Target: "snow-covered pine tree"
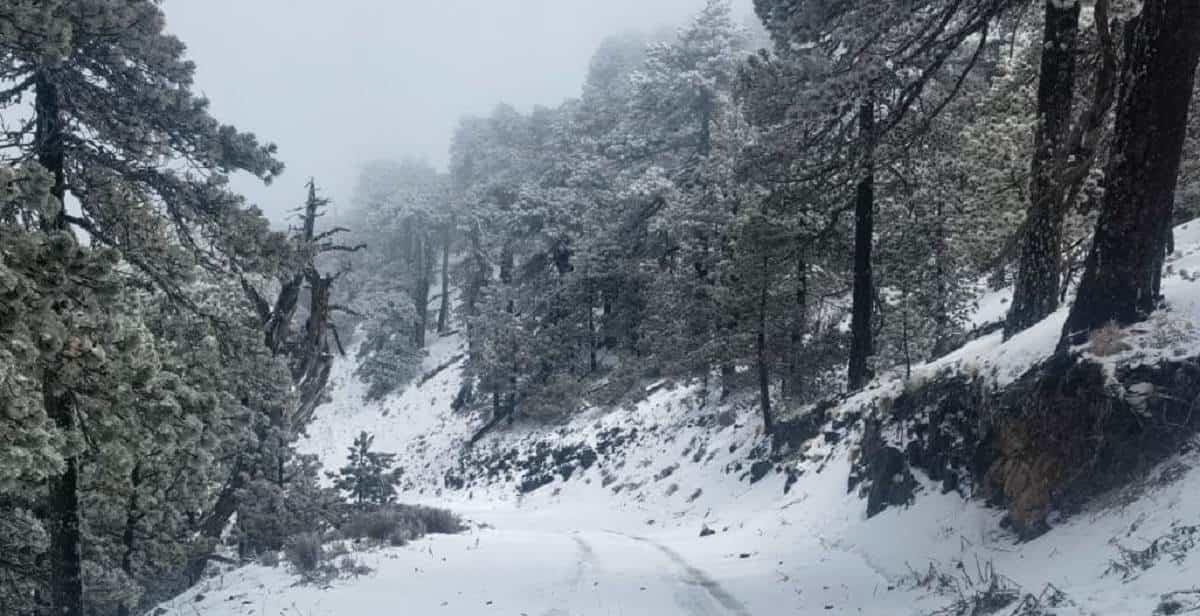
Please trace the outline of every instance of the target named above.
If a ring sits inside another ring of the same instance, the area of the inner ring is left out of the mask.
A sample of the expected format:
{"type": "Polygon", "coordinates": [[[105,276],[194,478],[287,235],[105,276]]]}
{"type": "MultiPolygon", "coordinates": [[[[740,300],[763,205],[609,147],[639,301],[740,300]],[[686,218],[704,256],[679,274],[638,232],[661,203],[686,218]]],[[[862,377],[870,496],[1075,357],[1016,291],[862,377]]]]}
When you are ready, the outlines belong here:
{"type": "Polygon", "coordinates": [[[124,202],[112,199],[113,194],[132,194],[172,222],[179,241],[211,265],[252,266],[263,247],[244,240],[266,231],[266,221],[227,189],[227,173],[245,171],[269,182],[284,169],[274,157],[276,147],[214,120],[208,113],[208,101],[191,93],[195,65],[184,57],[184,43],[164,32],[165,18],[157,1],[80,0],[48,3],[7,3],[0,11],[0,80],[9,85],[0,97],[0,109],[6,117],[28,118],[3,136],[5,156],[36,159],[53,177],[53,194],[62,201],[68,192],[79,204],[78,215],[63,207],[44,215],[41,224],[51,229],[82,228],[98,243],[120,248],[125,259],[152,275],[157,283],[170,286],[174,262],[161,259],[143,235],[131,234],[124,202]],[[163,165],[164,159],[188,165],[163,165]]]}
{"type": "MultiPolygon", "coordinates": [[[[879,207],[881,217],[889,222],[879,231],[879,349],[882,365],[909,366],[940,356],[961,344],[971,333],[966,317],[985,280],[1004,267],[1012,237],[1025,206],[1023,200],[1033,97],[1027,84],[1032,71],[1028,61],[1031,54],[1023,52],[994,56],[961,85],[958,97],[914,135],[905,151],[884,154],[892,163],[879,207]]],[[[935,79],[928,87],[939,95],[952,85],[935,79]]]]}
{"type": "Polygon", "coordinates": [[[0,498],[15,511],[11,533],[28,527],[34,520],[20,517],[22,511],[38,513],[37,528],[25,537],[9,534],[0,540],[37,565],[27,570],[18,569],[19,563],[3,565],[5,579],[16,577],[15,591],[34,589],[33,595],[5,595],[2,601],[23,611],[33,611],[35,598],[70,613],[83,614],[83,567],[78,458],[84,447],[79,426],[81,416],[100,409],[108,402],[114,323],[102,306],[117,294],[119,284],[114,271],[118,259],[114,251],[81,246],[71,234],[56,229],[26,228],[22,224],[58,210],[53,177],[37,165],[19,169],[4,167],[0,174],[0,208],[3,231],[0,235],[0,284],[4,290],[0,307],[0,378],[5,386],[0,398],[4,428],[0,450],[0,498]]]}
{"type": "MultiPolygon", "coordinates": [[[[201,313],[200,302],[187,291],[197,262],[208,271],[245,271],[274,265],[290,251],[281,235],[269,233],[266,221],[227,189],[226,174],[244,170],[268,182],[282,170],[272,147],[209,117],[206,100],[191,94],[194,65],[183,57],[183,43],[164,33],[164,16],[158,3],[142,0],[116,3],[99,0],[46,3],[8,3],[0,8],[0,79],[7,85],[0,95],[0,111],[7,117],[26,119],[4,134],[1,161],[36,161],[48,177],[48,197],[15,210],[5,220],[19,231],[4,236],[6,255],[21,244],[42,254],[39,267],[47,273],[78,267],[93,254],[97,265],[120,258],[139,273],[137,277],[178,307],[201,313]],[[86,232],[93,249],[84,249],[72,238],[76,231],[86,232]],[[103,248],[116,249],[113,258],[103,248]]],[[[56,432],[57,454],[39,472],[50,478],[42,523],[50,536],[45,568],[35,577],[46,586],[38,595],[58,615],[84,613],[84,577],[107,561],[91,559],[89,520],[80,512],[80,501],[94,496],[81,491],[81,481],[93,481],[100,495],[126,496],[127,509],[134,510],[133,471],[119,464],[112,467],[130,476],[120,483],[80,474],[80,455],[117,455],[117,450],[80,449],[77,436],[92,416],[83,412],[88,404],[112,402],[95,392],[117,395],[121,389],[99,390],[85,375],[117,371],[135,347],[100,349],[110,361],[77,372],[65,365],[98,355],[80,353],[85,341],[97,336],[71,333],[85,322],[98,333],[136,316],[93,306],[88,294],[100,293],[99,270],[81,271],[76,280],[87,282],[70,302],[54,301],[52,288],[40,293],[55,318],[38,308],[35,337],[62,347],[41,349],[33,366],[42,372],[23,376],[54,394],[44,397],[44,415],[56,432]]],[[[191,529],[157,545],[188,551],[190,542],[174,542],[181,536],[195,536],[195,524],[217,526],[223,517],[201,508],[189,511],[191,529]]],[[[270,413],[273,404],[254,405],[258,395],[273,395],[277,389],[263,386],[240,401],[258,413],[270,413]]],[[[261,364],[246,370],[248,386],[274,378],[261,364]]],[[[239,475],[245,468],[213,466],[214,471],[239,475]]],[[[205,318],[228,313],[229,306],[220,306],[205,318]]],[[[104,499],[105,507],[121,499],[104,499]]]]}
{"type": "MultiPolygon", "coordinates": [[[[848,171],[836,174],[830,166],[815,175],[823,181],[837,180],[842,186],[829,186],[826,192],[842,196],[853,205],[855,221],[850,345],[847,380],[850,389],[860,388],[871,374],[869,357],[876,351],[873,336],[877,280],[873,274],[874,222],[878,168],[886,169],[890,161],[879,161],[880,150],[893,138],[913,131],[894,131],[908,121],[922,122],[937,115],[953,99],[987,47],[989,26],[1016,2],[1008,0],[974,0],[967,2],[935,0],[903,5],[863,1],[829,2],[818,0],[755,0],[755,8],[770,33],[780,58],[803,65],[794,95],[805,108],[799,115],[821,118],[810,135],[817,141],[798,145],[797,156],[805,145],[849,150],[826,159],[848,171]],[[941,97],[929,97],[929,82],[948,72],[955,86],[941,97]],[[950,60],[964,54],[968,60],[955,67],[950,60]]],[[[847,208],[843,206],[834,208],[835,217],[847,208]]]]}
{"type": "Polygon", "coordinates": [[[712,0],[672,40],[650,46],[644,65],[631,76],[636,87],[628,132],[640,148],[639,174],[628,191],[647,209],[647,232],[658,240],[662,262],[653,284],[659,290],[648,298],[649,314],[658,317],[647,323],[647,334],[663,352],[659,361],[676,365],[688,374],[703,374],[720,367],[722,393],[728,393],[733,386],[732,337],[741,317],[739,304],[720,304],[721,286],[732,283],[725,268],[733,249],[727,229],[739,210],[734,167],[745,129],[733,93],[738,65],[747,53],[747,34],[735,24],[728,1],[712,0]],[[686,315],[685,319],[665,318],[673,313],[686,315]]]}
{"type": "MultiPolygon", "coordinates": [[[[272,372],[273,363],[247,305],[237,309],[241,289],[226,279],[224,291],[178,287],[194,299],[196,310],[184,310],[136,269],[120,268],[116,250],[80,246],[69,233],[17,227],[11,221],[32,220],[54,200],[49,176],[36,165],[26,171],[4,169],[9,191],[3,196],[4,228],[0,238],[7,303],[0,317],[0,329],[4,330],[5,396],[0,398],[7,421],[5,453],[17,457],[7,462],[0,497],[16,511],[39,511],[40,519],[12,518],[37,525],[25,537],[4,537],[4,545],[35,558],[36,565],[19,573],[16,588],[30,591],[2,600],[16,612],[44,609],[56,575],[77,575],[74,581],[57,578],[57,583],[79,584],[79,603],[94,609],[126,614],[145,597],[160,597],[180,587],[179,574],[197,550],[196,516],[212,508],[213,487],[226,479],[229,468],[222,461],[254,446],[254,433],[246,430],[270,404],[287,405],[289,384],[285,368],[272,372]],[[50,420],[44,404],[43,388],[69,393],[73,419],[67,426],[50,420]],[[235,351],[222,347],[236,342],[239,322],[246,347],[235,351]],[[222,325],[201,314],[219,312],[228,318],[222,325]],[[74,490],[62,490],[69,473],[73,466],[74,490]]],[[[140,212],[138,203],[126,203],[129,212],[140,212]]]]}
{"type": "MultiPolygon", "coordinates": [[[[280,413],[291,404],[290,385],[286,364],[271,356],[263,344],[256,317],[235,282],[198,271],[197,280],[186,289],[206,312],[220,310],[227,317],[220,325],[192,311],[180,310],[168,296],[150,291],[127,290],[113,306],[137,344],[122,343],[112,355],[115,368],[112,391],[121,396],[95,425],[86,417],[82,428],[89,437],[81,477],[85,555],[85,598],[88,606],[123,614],[179,591],[188,582],[181,576],[193,558],[205,556],[212,549],[209,539],[196,531],[221,500],[213,489],[249,466],[238,467],[246,452],[273,450],[278,438],[263,431],[268,415],[280,413]]],[[[138,287],[153,289],[147,279],[138,287]]]]}
{"type": "Polygon", "coordinates": [[[468,242],[468,253],[463,265],[464,282],[462,312],[468,335],[468,372],[472,392],[490,396],[493,415],[489,427],[505,417],[511,418],[517,406],[520,384],[517,377],[524,374],[528,356],[516,342],[521,336],[515,316],[519,310],[516,298],[519,261],[525,258],[531,235],[538,230],[529,226],[521,202],[522,192],[537,176],[544,159],[540,159],[529,117],[506,105],[499,105],[489,117],[464,120],[455,136],[451,151],[451,174],[455,199],[461,206],[459,219],[468,242]]]}
{"type": "Polygon", "coordinates": [[[393,469],[395,454],[371,451],[375,436],[363,431],[356,437],[347,455],[347,464],[338,470],[336,474],[331,474],[336,488],[342,491],[352,504],[360,510],[390,504],[395,499],[395,489],[400,477],[401,469],[393,469]]]}

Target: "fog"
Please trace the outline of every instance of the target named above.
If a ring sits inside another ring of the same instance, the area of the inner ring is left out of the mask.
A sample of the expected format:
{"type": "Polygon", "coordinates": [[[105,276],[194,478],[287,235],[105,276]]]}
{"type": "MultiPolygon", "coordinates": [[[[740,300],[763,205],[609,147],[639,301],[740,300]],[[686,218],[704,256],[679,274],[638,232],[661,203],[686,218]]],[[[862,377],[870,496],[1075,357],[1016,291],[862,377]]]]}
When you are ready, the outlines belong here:
{"type": "MultiPolygon", "coordinates": [[[[633,28],[648,31],[682,24],[703,6],[704,0],[350,0],[335,2],[311,0],[170,0],[164,4],[169,30],[187,43],[190,58],[197,63],[197,90],[211,99],[214,116],[277,144],[288,171],[269,188],[248,177],[234,178],[235,187],[279,224],[303,197],[303,185],[312,175],[340,208],[349,201],[358,165],[373,158],[421,157],[444,168],[450,138],[461,115],[487,113],[501,101],[525,110],[536,104],[552,105],[578,94],[593,50],[606,36],[633,28]]],[[[749,20],[752,13],[751,0],[738,0],[734,9],[749,20]]]]}

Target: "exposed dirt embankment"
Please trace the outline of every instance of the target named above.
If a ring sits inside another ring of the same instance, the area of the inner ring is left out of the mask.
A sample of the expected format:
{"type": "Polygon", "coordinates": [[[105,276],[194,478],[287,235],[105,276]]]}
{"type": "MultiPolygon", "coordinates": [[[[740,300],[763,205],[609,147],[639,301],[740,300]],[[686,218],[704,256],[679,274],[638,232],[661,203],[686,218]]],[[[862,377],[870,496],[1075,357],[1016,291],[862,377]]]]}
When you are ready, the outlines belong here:
{"type": "Polygon", "coordinates": [[[1157,463],[1185,448],[1200,427],[1200,363],[1195,358],[1127,368],[1107,366],[1077,355],[1058,354],[1001,390],[990,389],[983,380],[951,375],[908,390],[865,422],[864,432],[850,485],[867,497],[868,515],[911,501],[916,484],[910,471],[917,468],[943,488],[982,498],[1007,511],[1007,520],[1022,537],[1033,537],[1047,530],[1047,519],[1052,511],[1072,512],[1097,495],[1135,480],[1157,463]]]}

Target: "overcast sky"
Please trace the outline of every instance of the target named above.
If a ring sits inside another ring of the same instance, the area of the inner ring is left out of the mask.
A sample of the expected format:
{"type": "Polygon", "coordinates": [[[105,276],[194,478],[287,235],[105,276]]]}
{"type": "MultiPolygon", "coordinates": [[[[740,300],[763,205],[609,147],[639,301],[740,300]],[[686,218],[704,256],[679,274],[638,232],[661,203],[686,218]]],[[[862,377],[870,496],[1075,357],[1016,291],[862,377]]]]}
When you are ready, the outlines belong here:
{"type": "MultiPolygon", "coordinates": [[[[630,29],[652,30],[661,26],[682,24],[705,4],[702,0],[171,0],[164,3],[169,29],[188,45],[189,55],[198,65],[197,90],[212,99],[212,111],[218,119],[277,143],[288,171],[269,188],[247,178],[235,178],[235,186],[277,222],[303,198],[303,184],[312,175],[335,202],[348,203],[358,164],[374,158],[423,157],[444,168],[450,138],[460,116],[487,113],[502,100],[524,110],[536,104],[552,105],[579,93],[592,52],[605,36],[630,29]]],[[[734,0],[738,18],[751,15],[751,0],[734,0]]]]}

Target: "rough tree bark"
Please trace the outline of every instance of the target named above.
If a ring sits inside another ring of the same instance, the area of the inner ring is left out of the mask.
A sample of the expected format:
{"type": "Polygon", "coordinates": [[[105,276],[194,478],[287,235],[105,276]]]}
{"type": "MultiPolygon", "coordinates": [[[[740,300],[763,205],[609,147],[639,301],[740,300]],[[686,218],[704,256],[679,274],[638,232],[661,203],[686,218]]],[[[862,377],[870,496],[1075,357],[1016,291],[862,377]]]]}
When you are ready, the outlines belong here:
{"type": "MultiPolygon", "coordinates": [[[[50,534],[48,603],[52,612],[64,616],[83,616],[83,592],[78,484],[78,457],[68,456],[62,473],[51,478],[48,484],[48,511],[47,530],[50,534]]],[[[69,233],[65,209],[66,182],[63,119],[59,90],[49,69],[38,73],[35,83],[35,147],[39,164],[50,173],[53,179],[51,192],[61,206],[55,216],[42,222],[43,231],[69,233]]],[[[76,430],[73,392],[62,388],[58,382],[56,366],[46,366],[43,378],[43,399],[47,415],[64,434],[76,430]]]]}
{"type": "MultiPolygon", "coordinates": [[[[49,485],[49,520],[46,528],[50,536],[49,565],[49,604],[54,614],[66,616],[83,616],[83,587],[81,561],[81,540],[78,486],[78,459],[73,456],[66,458],[64,470],[60,475],[51,478],[49,485]]],[[[75,430],[74,405],[72,392],[61,391],[51,375],[47,375],[44,393],[44,400],[47,412],[61,432],[68,433],[75,430]]]]}
{"type": "Polygon", "coordinates": [[[35,146],[39,164],[52,175],[53,181],[51,192],[63,206],[55,218],[44,222],[45,230],[63,230],[67,228],[65,213],[65,195],[66,191],[64,131],[60,100],[59,90],[49,69],[44,69],[38,73],[35,82],[35,146]]]}
{"type": "Polygon", "coordinates": [[[331,373],[335,352],[345,354],[338,343],[332,325],[331,289],[338,275],[323,275],[314,267],[308,267],[306,275],[308,281],[310,302],[308,318],[305,323],[303,339],[293,353],[294,366],[292,376],[301,400],[286,424],[292,426],[304,426],[309,423],[321,401],[331,373]]]}
{"type": "Polygon", "coordinates": [[[1061,156],[1071,121],[1074,90],[1076,51],[1081,3],[1077,1],[1064,3],[1059,0],[1046,0],[1044,29],[1037,98],[1037,120],[1034,149],[1031,165],[1030,200],[1020,242],[1020,254],[1013,300],[1005,324],[1005,336],[1009,337],[1040,321],[1058,308],[1062,230],[1066,207],[1061,188],[1061,156]]]}
{"type": "Polygon", "coordinates": [[[1112,321],[1124,325],[1144,319],[1157,307],[1157,292],[1174,205],[1174,196],[1188,114],[1200,52],[1200,0],[1144,0],[1141,15],[1126,26],[1127,50],[1121,78],[1122,86],[1104,198],[1092,246],[1078,292],[1063,333],[1063,344],[1082,342],[1089,332],[1112,321]]]}
{"type": "Polygon", "coordinates": [[[873,156],[875,125],[874,95],[868,94],[860,104],[858,120],[860,139],[864,148],[862,178],[858,184],[855,205],[854,275],[852,297],[851,344],[848,366],[848,389],[852,391],[862,388],[871,377],[869,359],[874,351],[872,324],[874,291],[873,284],[872,261],[874,218],[874,165],[873,156]]]}
{"type": "Polygon", "coordinates": [[[239,456],[234,461],[227,480],[207,514],[202,517],[197,529],[198,536],[203,543],[199,552],[190,556],[184,567],[182,578],[188,586],[200,580],[207,564],[212,546],[220,537],[237,507],[237,495],[244,486],[245,481],[243,457],[239,456]]]}

